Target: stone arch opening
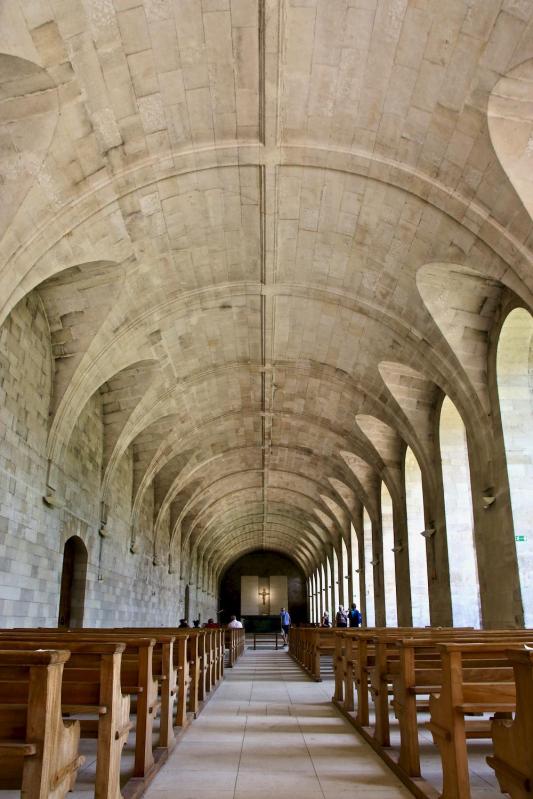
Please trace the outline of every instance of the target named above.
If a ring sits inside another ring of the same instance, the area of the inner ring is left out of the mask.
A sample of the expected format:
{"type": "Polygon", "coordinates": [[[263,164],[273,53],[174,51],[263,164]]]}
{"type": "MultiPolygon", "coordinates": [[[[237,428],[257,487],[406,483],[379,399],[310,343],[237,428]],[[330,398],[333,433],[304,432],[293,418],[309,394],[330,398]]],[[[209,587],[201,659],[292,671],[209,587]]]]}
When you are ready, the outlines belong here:
{"type": "Polygon", "coordinates": [[[386,626],[397,626],[396,578],[395,571],[395,566],[393,512],[393,508],[392,499],[388,489],[382,480],[381,489],[381,506],[382,524],[383,556],[386,626]]]}
{"type": "Polygon", "coordinates": [[[336,550],[333,547],[332,554],[332,591],[333,613],[336,613],[340,604],[340,580],[339,561],[336,550]]]}
{"type": "Polygon", "coordinates": [[[58,618],[58,626],[64,628],[78,628],[83,626],[85,598],[88,555],[87,549],[82,539],[78,536],[71,536],[66,542],[64,547],[60,589],[59,611],[58,618]]]}
{"type": "Polygon", "coordinates": [[[450,398],[445,396],[441,409],[439,430],[443,485],[445,508],[453,622],[454,626],[480,626],[480,608],[479,587],[473,530],[473,514],[468,453],[465,427],[462,418],[450,398]]]}
{"type": "Polygon", "coordinates": [[[351,597],[351,601],[356,601],[360,605],[362,604],[360,600],[360,579],[359,546],[358,537],[353,523],[350,524],[351,546],[351,556],[353,596],[351,597]]]}
{"type": "Polygon", "coordinates": [[[497,384],[506,457],[519,573],[525,624],[528,628],[533,625],[533,520],[531,516],[531,485],[533,476],[533,317],[526,309],[516,308],[509,313],[501,329],[497,351],[497,384]]]}
{"type": "Polygon", "coordinates": [[[375,626],[375,607],[373,559],[373,545],[372,524],[368,512],[364,508],[363,513],[364,547],[365,573],[366,624],[367,627],[375,626]]]}
{"type": "Polygon", "coordinates": [[[330,601],[328,597],[328,593],[327,572],[327,566],[328,562],[326,558],[326,567],[322,563],[320,572],[321,582],[320,605],[320,614],[321,618],[325,611],[330,612],[330,601]]]}
{"type": "Polygon", "coordinates": [[[411,449],[407,447],[405,455],[404,468],[408,537],[409,559],[412,606],[412,621],[414,626],[425,626],[430,624],[430,616],[426,548],[425,539],[421,534],[425,527],[422,477],[420,467],[416,458],[411,449]]]}
{"type": "Polygon", "coordinates": [[[349,567],[348,550],[344,539],[341,539],[342,563],[342,576],[343,598],[343,603],[345,607],[349,607],[351,600],[349,588],[349,567]]]}

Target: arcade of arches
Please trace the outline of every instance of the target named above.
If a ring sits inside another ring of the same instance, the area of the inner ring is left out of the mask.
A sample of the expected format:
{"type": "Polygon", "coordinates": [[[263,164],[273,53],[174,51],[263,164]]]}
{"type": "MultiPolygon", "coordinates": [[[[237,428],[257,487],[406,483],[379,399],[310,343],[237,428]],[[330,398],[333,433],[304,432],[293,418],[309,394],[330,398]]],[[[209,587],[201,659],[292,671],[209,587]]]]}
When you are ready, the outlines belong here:
{"type": "Polygon", "coordinates": [[[532,376],[533,300],[533,3],[523,0],[3,0],[0,9],[0,606],[3,626],[56,625],[69,612],[79,625],[162,625],[217,613],[222,575],[241,557],[258,550],[286,555],[306,579],[308,620],[356,598],[366,623],[516,627],[533,624],[532,376]]]}

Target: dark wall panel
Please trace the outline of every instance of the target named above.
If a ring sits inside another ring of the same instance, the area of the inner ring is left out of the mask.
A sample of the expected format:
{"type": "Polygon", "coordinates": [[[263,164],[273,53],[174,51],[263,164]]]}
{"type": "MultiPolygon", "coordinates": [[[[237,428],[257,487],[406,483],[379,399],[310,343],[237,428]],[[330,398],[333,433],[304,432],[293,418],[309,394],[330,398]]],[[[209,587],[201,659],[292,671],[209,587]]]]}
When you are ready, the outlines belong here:
{"type": "Polygon", "coordinates": [[[223,576],[221,583],[219,608],[222,612],[218,616],[223,623],[228,623],[231,614],[239,616],[241,601],[241,575],[257,575],[262,578],[277,575],[287,576],[288,586],[288,607],[293,623],[300,623],[307,621],[306,583],[304,574],[296,563],[284,555],[269,551],[257,551],[245,555],[230,566],[223,576]]]}

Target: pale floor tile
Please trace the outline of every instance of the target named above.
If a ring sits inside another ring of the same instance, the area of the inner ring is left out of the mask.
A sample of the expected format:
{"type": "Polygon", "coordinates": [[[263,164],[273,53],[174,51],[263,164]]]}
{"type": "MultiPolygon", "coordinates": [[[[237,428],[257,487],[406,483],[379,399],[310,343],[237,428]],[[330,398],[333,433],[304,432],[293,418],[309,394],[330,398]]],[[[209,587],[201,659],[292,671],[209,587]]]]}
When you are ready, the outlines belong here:
{"type": "Polygon", "coordinates": [[[234,669],[226,671],[225,679],[199,718],[189,728],[145,795],[145,799],[213,799],[320,799],[360,797],[371,799],[401,799],[411,796],[331,703],[332,684],[313,683],[284,651],[257,650],[247,652],[234,669]]]}

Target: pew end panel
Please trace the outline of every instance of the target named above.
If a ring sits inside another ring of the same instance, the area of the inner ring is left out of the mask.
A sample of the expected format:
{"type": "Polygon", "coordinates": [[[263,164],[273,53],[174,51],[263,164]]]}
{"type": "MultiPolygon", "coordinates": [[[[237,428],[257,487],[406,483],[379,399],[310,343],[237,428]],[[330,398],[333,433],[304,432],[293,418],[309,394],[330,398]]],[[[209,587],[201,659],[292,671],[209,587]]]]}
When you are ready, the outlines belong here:
{"type": "Polygon", "coordinates": [[[79,753],[80,724],[75,721],[63,721],[61,710],[61,688],[64,664],[69,658],[69,652],[58,650],[4,650],[0,654],[0,788],[20,788],[22,796],[32,799],[62,799],[73,786],[79,769],[85,760],[79,753]]]}

